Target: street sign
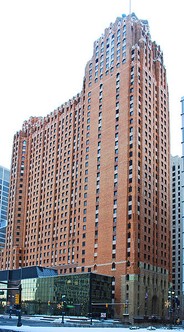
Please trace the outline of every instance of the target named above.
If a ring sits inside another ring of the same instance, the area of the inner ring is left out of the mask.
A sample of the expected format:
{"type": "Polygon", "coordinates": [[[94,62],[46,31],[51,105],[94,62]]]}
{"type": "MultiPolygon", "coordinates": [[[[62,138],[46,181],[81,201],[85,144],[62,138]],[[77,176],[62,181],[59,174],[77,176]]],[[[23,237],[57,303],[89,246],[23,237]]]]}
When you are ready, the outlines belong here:
{"type": "Polygon", "coordinates": [[[19,294],[15,294],[15,304],[19,304],[20,302],[20,298],[19,294]]]}
{"type": "Polygon", "coordinates": [[[106,318],[106,313],[101,313],[101,318],[106,318]]]}

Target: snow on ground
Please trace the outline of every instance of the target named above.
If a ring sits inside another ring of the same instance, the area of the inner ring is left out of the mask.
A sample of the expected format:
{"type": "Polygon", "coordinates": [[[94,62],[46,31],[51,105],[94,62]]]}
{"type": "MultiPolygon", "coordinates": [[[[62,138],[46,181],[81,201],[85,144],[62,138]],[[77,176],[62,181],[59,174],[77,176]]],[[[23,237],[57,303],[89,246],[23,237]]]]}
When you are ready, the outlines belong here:
{"type": "MultiPolygon", "coordinates": [[[[55,322],[58,326],[54,327],[50,326],[48,321],[48,327],[32,326],[26,326],[26,323],[20,327],[17,327],[17,318],[16,316],[12,316],[12,320],[14,320],[14,326],[6,326],[0,325],[0,330],[7,331],[5,330],[24,332],[32,332],[36,331],[43,332],[41,331],[48,332],[59,332],[59,330],[63,332],[118,332],[133,332],[132,330],[136,330],[135,332],[173,332],[173,328],[176,332],[184,332],[184,330],[183,326],[179,326],[171,328],[172,329],[162,327],[158,328],[160,327],[155,328],[150,325],[149,327],[139,328],[139,327],[135,325],[130,328],[126,327],[113,327],[105,325],[108,322],[104,322],[104,326],[98,326],[99,321],[97,321],[93,320],[93,326],[87,327],[77,327],[71,326],[69,327],[62,324],[62,317],[58,317],[57,319],[52,319],[52,323],[55,322]]],[[[34,316],[33,317],[29,317],[26,319],[30,320],[34,320],[36,325],[36,320],[40,321],[41,317],[42,319],[45,317],[37,316],[39,317],[34,316]]],[[[72,318],[64,316],[66,320],[65,323],[67,323],[72,318]]],[[[56,316],[52,317],[50,318],[56,318],[54,317],[56,316]]]]}
{"type": "MultiPolygon", "coordinates": [[[[37,331],[53,332],[59,331],[59,329],[63,332],[103,332],[129,332],[132,330],[128,328],[121,328],[103,327],[105,328],[99,327],[66,327],[62,326],[56,327],[35,327],[23,326],[19,327],[5,326],[0,326],[0,330],[2,329],[6,330],[20,331],[25,332],[30,331],[28,332],[37,331]]],[[[167,330],[163,328],[159,328],[154,332],[158,331],[159,332],[173,332],[173,329],[167,329],[167,330]]],[[[140,328],[136,331],[141,332],[148,332],[148,329],[146,328],[140,328]]],[[[183,332],[183,328],[179,328],[175,331],[179,332],[183,332]]]]}

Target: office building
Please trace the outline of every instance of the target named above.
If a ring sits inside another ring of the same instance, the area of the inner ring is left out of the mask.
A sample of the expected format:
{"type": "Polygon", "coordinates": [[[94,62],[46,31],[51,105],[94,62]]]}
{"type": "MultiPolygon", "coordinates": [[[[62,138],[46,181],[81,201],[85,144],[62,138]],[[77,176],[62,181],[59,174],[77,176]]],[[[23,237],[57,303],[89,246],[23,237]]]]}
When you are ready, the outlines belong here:
{"type": "Polygon", "coordinates": [[[6,227],[1,227],[0,230],[0,250],[4,248],[5,247],[6,235],[6,227]]]}
{"type": "MultiPolygon", "coordinates": [[[[181,209],[182,217],[182,230],[181,228],[182,234],[182,255],[181,259],[182,269],[181,273],[182,281],[182,288],[181,286],[182,294],[182,298],[184,295],[184,258],[184,254],[183,256],[184,248],[184,227],[183,229],[184,221],[184,200],[182,199],[181,209]]],[[[181,124],[182,122],[181,129],[181,138],[182,156],[182,181],[184,178],[184,97],[182,97],[181,100],[181,124]]],[[[184,195],[184,185],[182,182],[182,198],[184,195]]],[[[184,299],[181,304],[182,308],[183,307],[184,299]]]]}
{"type": "Polygon", "coordinates": [[[154,315],[165,317],[166,313],[165,302],[167,298],[170,281],[170,153],[168,89],[162,50],[151,38],[148,22],[137,18],[134,14],[117,18],[94,43],[92,58],[87,63],[81,92],[44,118],[34,117],[24,122],[21,130],[15,134],[13,146],[6,248],[1,258],[1,269],[15,269],[22,267],[38,265],[57,268],[58,273],[92,272],[114,276],[113,293],[113,303],[122,303],[116,306],[117,315],[123,315],[122,304],[126,304],[130,318],[154,315]]]}
{"type": "Polygon", "coordinates": [[[171,156],[171,233],[172,255],[172,292],[174,297],[180,302],[178,302],[182,312],[182,304],[183,303],[182,288],[182,232],[183,228],[182,223],[182,203],[184,198],[182,189],[184,182],[183,183],[182,164],[182,159],[178,156],[171,156]]]}
{"type": "Polygon", "coordinates": [[[10,170],[9,170],[4,167],[0,166],[0,250],[4,248],[5,244],[5,238],[7,222],[8,204],[9,185],[10,177],[10,170]]]}
{"type": "Polygon", "coordinates": [[[1,166],[0,167],[0,228],[8,226],[7,225],[7,218],[8,200],[9,188],[10,174],[10,170],[7,169],[1,166]]]}

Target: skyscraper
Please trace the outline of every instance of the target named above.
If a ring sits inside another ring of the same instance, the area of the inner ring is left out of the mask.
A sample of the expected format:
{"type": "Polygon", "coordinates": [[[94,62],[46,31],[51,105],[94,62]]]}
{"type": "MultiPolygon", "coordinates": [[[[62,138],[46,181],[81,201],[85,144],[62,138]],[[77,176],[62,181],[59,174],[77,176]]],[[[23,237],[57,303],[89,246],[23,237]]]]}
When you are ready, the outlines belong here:
{"type": "Polygon", "coordinates": [[[10,170],[9,170],[4,167],[0,166],[0,228],[2,227],[6,227],[7,223],[7,218],[8,200],[9,188],[10,174],[10,170]]]}
{"type": "MultiPolygon", "coordinates": [[[[184,97],[182,97],[181,100],[181,120],[182,124],[181,129],[181,135],[182,141],[181,139],[182,155],[182,171],[181,176],[182,174],[182,180],[184,180],[184,97]]],[[[183,256],[184,250],[184,236],[183,238],[184,230],[184,201],[182,200],[181,208],[182,220],[182,242],[181,240],[182,246],[182,258],[181,256],[182,264],[182,270],[181,274],[182,282],[182,296],[184,293],[184,272],[183,274],[184,268],[184,254],[183,256]]],[[[184,194],[184,185],[182,182],[182,198],[184,194]]],[[[184,301],[184,299],[182,302],[183,305],[184,301]]]]}
{"type": "Polygon", "coordinates": [[[178,156],[171,156],[171,233],[172,255],[172,291],[174,298],[179,300],[178,305],[180,302],[180,313],[182,314],[182,305],[183,301],[182,290],[182,244],[183,243],[182,234],[183,229],[182,224],[182,212],[183,192],[182,188],[184,184],[183,180],[182,165],[182,159],[178,156]]]}
{"type": "Polygon", "coordinates": [[[9,185],[10,171],[4,167],[0,166],[0,249],[2,249],[4,247],[5,243],[5,237],[7,222],[8,204],[9,185]]]}
{"type": "Polygon", "coordinates": [[[82,91],[75,97],[44,118],[31,118],[23,124],[22,129],[14,137],[10,188],[9,215],[6,246],[2,259],[2,268],[6,269],[34,265],[56,267],[60,273],[82,272],[91,271],[114,276],[113,303],[125,303],[116,307],[118,313],[127,317],[150,315],[165,316],[165,303],[170,280],[170,151],[168,89],[162,51],[158,45],[151,40],[148,22],[137,18],[135,14],[120,17],[106,29],[101,37],[94,42],[93,55],[86,65],[82,91]]]}

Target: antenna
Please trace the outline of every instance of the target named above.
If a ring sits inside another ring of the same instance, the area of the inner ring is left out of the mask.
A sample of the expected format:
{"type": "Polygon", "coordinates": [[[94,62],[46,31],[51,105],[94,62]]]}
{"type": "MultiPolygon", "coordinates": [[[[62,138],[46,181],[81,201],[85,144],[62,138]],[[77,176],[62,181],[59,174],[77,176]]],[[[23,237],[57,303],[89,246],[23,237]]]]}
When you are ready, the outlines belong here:
{"type": "Polygon", "coordinates": [[[129,0],[129,15],[131,15],[131,0],[129,0]]]}

